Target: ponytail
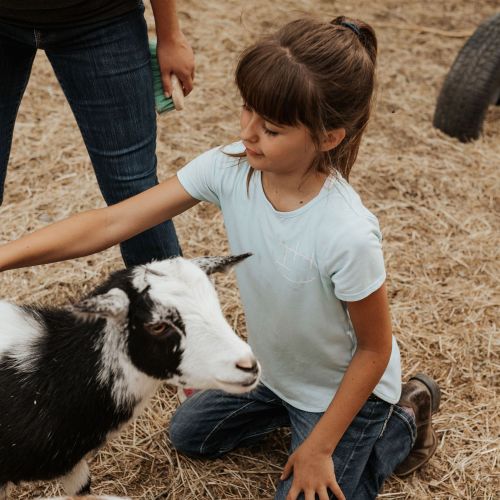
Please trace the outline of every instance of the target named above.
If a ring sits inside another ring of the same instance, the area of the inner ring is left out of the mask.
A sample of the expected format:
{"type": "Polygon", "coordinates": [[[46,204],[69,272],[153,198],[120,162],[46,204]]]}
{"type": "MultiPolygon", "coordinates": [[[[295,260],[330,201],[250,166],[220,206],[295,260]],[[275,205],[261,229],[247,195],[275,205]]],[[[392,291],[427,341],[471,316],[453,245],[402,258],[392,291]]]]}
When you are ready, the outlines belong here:
{"type": "Polygon", "coordinates": [[[344,16],[338,16],[331,21],[330,24],[349,29],[354,32],[370,57],[371,60],[374,65],[376,64],[377,50],[377,41],[375,33],[372,27],[360,20],[348,18],[344,16]]]}

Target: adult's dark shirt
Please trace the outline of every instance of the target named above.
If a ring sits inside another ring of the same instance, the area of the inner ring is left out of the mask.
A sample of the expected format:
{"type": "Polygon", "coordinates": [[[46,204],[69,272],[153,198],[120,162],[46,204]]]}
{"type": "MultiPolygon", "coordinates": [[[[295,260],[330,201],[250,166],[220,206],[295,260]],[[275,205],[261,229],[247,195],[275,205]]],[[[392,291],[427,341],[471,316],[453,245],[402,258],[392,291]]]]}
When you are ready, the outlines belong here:
{"type": "Polygon", "coordinates": [[[73,26],[102,21],[121,15],[133,10],[140,4],[140,0],[0,0],[0,22],[41,29],[73,26]]]}

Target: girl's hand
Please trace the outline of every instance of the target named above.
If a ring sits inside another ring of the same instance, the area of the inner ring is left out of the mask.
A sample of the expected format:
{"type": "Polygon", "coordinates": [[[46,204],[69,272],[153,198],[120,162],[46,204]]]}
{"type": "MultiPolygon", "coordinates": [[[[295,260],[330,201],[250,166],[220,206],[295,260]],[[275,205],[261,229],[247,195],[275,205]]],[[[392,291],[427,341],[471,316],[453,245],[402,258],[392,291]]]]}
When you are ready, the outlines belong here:
{"type": "Polygon", "coordinates": [[[289,458],[282,473],[281,480],[286,480],[293,471],[294,478],[286,500],[296,500],[302,491],[306,500],[315,500],[317,494],[320,500],[329,500],[328,489],[334,494],[338,500],[346,500],[336,480],[331,453],[318,447],[310,439],[306,439],[295,451],[289,458]]]}
{"type": "Polygon", "coordinates": [[[172,94],[171,74],[175,74],[178,78],[183,88],[184,95],[188,95],[193,90],[194,70],[194,56],[192,48],[182,32],[179,30],[174,34],[164,38],[158,38],[157,45],[157,56],[162,78],[162,82],[165,93],[169,98],[172,94]]]}

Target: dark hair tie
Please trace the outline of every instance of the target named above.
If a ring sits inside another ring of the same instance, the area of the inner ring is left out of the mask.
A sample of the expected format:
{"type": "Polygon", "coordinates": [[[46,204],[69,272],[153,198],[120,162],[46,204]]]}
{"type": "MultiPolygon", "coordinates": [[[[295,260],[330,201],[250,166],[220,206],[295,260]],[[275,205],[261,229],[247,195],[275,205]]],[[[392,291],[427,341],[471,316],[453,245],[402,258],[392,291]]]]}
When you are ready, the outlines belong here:
{"type": "Polygon", "coordinates": [[[355,24],[348,21],[343,21],[339,24],[342,26],[347,28],[351,30],[359,37],[361,34],[359,27],[355,24]]]}

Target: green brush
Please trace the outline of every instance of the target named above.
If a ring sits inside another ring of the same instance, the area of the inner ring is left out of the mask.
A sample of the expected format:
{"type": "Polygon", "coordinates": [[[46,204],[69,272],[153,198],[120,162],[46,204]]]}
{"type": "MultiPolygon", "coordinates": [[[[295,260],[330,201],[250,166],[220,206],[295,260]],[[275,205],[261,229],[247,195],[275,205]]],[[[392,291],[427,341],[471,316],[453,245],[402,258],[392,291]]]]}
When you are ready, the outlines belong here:
{"type": "Polygon", "coordinates": [[[172,95],[169,99],[165,95],[162,83],[160,68],[158,63],[156,50],[157,44],[156,40],[149,40],[149,46],[151,58],[151,63],[153,75],[155,102],[156,111],[160,114],[164,112],[183,109],[184,105],[184,96],[181,84],[175,74],[171,74],[172,90],[172,95]]]}

